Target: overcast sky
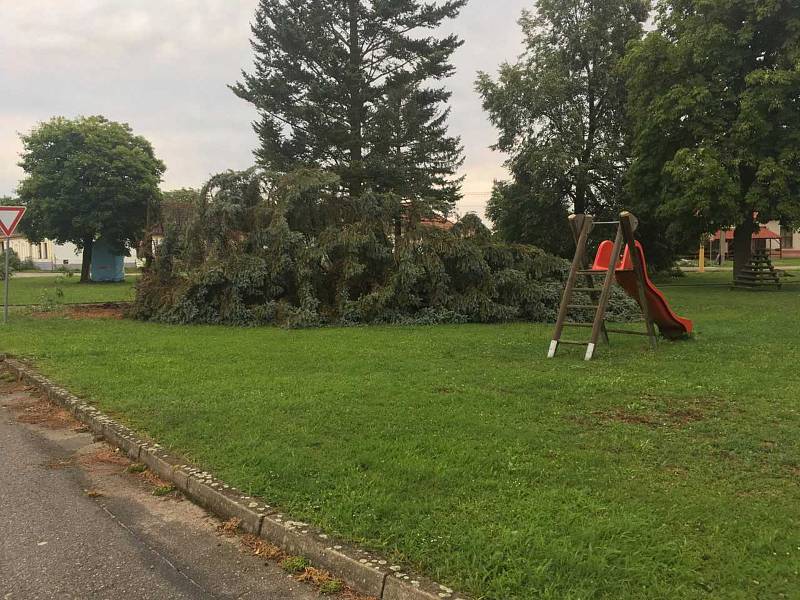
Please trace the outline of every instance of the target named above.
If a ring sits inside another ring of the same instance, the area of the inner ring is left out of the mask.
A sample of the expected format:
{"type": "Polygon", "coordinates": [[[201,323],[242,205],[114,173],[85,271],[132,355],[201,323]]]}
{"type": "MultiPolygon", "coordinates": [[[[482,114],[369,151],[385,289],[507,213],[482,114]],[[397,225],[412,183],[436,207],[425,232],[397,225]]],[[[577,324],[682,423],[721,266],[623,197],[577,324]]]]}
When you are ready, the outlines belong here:
{"type": "MultiPolygon", "coordinates": [[[[249,26],[258,0],[0,0],[0,194],[12,193],[23,173],[16,165],[21,147],[18,134],[55,115],[73,116],[99,114],[130,124],[135,132],[148,138],[167,167],[163,189],[200,186],[209,175],[229,168],[238,169],[253,165],[252,151],[257,142],[250,125],[256,116],[252,106],[235,97],[226,86],[236,81],[242,68],[250,68],[249,26]]],[[[457,32],[466,42],[454,58],[458,73],[447,82],[453,92],[451,131],[462,136],[466,152],[464,198],[458,212],[483,211],[494,178],[504,178],[503,157],[488,148],[497,138],[472,87],[478,70],[494,72],[502,61],[514,59],[521,51],[521,36],[516,22],[523,8],[531,8],[534,0],[472,0],[460,17],[445,28],[457,32]]]]}

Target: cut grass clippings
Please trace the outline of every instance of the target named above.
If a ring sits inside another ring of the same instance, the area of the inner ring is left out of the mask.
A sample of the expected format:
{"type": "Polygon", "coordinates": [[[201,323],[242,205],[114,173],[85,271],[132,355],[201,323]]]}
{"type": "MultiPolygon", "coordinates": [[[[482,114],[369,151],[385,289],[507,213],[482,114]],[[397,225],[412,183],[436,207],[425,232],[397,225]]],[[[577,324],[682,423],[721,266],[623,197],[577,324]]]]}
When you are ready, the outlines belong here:
{"type": "MultiPolygon", "coordinates": [[[[350,589],[340,580],[335,578],[327,571],[310,566],[308,560],[301,556],[288,556],[278,547],[253,534],[244,534],[239,537],[242,546],[248,554],[270,561],[278,561],[280,567],[298,581],[312,585],[323,595],[342,594],[343,600],[349,599],[356,600],[375,600],[359,594],[350,589]]],[[[218,530],[222,535],[231,536],[238,534],[241,521],[237,519],[232,519],[219,526],[218,530]]]]}
{"type": "Polygon", "coordinates": [[[235,536],[239,531],[242,520],[234,517],[227,520],[220,524],[217,529],[219,533],[228,537],[235,536]]]}
{"type": "Polygon", "coordinates": [[[677,313],[696,320],[694,340],[661,344],[657,353],[647,352],[645,339],[612,335],[612,348],[600,347],[595,363],[582,362],[580,349],[565,349],[555,361],[544,360],[553,326],[524,324],[490,326],[380,327],[291,331],[269,328],[182,327],[113,320],[36,319],[17,314],[0,333],[0,350],[26,357],[45,373],[115,417],[252,496],[262,497],[294,519],[304,520],[475,597],[502,600],[541,598],[800,598],[800,410],[800,285],[769,292],[730,291],[719,274],[689,275],[661,288],[677,313]]]}
{"type": "Polygon", "coordinates": [[[246,534],[241,537],[241,543],[250,554],[268,560],[276,560],[281,559],[285,556],[282,550],[275,545],[267,542],[258,536],[251,534],[246,534]]]}

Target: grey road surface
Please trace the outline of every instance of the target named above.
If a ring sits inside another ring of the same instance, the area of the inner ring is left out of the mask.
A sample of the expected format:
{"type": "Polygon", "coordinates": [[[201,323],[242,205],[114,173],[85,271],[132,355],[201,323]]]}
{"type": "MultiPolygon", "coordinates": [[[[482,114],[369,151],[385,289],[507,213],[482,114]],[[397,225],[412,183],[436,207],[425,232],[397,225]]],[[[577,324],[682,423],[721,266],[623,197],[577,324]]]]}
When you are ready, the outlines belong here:
{"type": "Polygon", "coordinates": [[[262,599],[310,600],[320,597],[310,588],[290,578],[275,565],[243,552],[238,539],[220,534],[218,522],[196,506],[178,497],[157,498],[143,477],[126,473],[124,460],[102,443],[94,443],[90,434],[75,429],[79,426],[14,382],[0,381],[0,600],[33,599],[262,599]]]}

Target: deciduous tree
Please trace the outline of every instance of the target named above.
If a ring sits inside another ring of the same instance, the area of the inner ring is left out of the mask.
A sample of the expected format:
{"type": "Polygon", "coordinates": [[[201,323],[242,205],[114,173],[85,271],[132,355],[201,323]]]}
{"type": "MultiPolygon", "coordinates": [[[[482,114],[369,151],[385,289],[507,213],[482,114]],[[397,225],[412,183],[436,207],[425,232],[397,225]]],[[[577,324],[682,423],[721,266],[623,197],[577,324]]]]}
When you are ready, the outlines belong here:
{"type": "Polygon", "coordinates": [[[615,211],[621,204],[623,177],[629,161],[629,132],[625,115],[625,84],[617,69],[628,43],[641,37],[649,6],[648,0],[538,0],[535,11],[525,11],[520,21],[525,39],[525,52],[517,63],[502,65],[497,81],[480,72],[476,85],[492,122],[501,132],[496,148],[511,155],[507,163],[513,177],[512,183],[497,183],[488,212],[500,234],[510,240],[537,244],[551,251],[563,254],[569,232],[565,219],[568,211],[598,215],[615,211]],[[553,228],[558,228],[560,235],[553,235],[553,228]]]}
{"type": "Polygon", "coordinates": [[[662,0],[658,6],[657,29],[634,47],[626,61],[632,114],[635,125],[635,158],[630,173],[630,194],[644,203],[640,210],[666,222],[673,244],[696,243],[701,234],[735,225],[734,251],[736,272],[750,261],[752,235],[759,223],[778,218],[787,222],[800,212],[800,4],[791,0],[662,0]]]}
{"type": "Polygon", "coordinates": [[[19,200],[28,208],[19,230],[35,243],[47,237],[58,243],[72,242],[83,251],[81,282],[89,282],[93,243],[101,237],[122,254],[142,240],[148,209],[159,197],[159,185],[165,166],[155,155],[151,144],[141,136],[135,136],[128,125],[112,122],[98,115],[71,120],[59,117],[39,125],[29,133],[21,136],[24,148],[20,164],[27,176],[19,185],[19,200]]]}

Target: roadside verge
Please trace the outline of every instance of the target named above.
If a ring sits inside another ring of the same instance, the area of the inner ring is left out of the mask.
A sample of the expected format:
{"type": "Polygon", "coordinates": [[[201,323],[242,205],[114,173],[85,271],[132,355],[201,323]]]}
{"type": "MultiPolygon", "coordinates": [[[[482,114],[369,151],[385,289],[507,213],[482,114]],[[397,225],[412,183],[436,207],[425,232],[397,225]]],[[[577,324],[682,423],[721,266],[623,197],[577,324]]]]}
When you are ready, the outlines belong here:
{"type": "Polygon", "coordinates": [[[457,594],[450,588],[411,574],[400,565],[394,565],[374,554],[331,539],[328,535],[306,523],[292,520],[260,499],[247,496],[235,488],[163,449],[159,444],[145,441],[130,429],[121,425],[94,407],[38,373],[31,367],[13,358],[0,355],[0,361],[21,381],[40,390],[52,402],[66,409],[77,419],[87,425],[96,436],[117,447],[132,460],[143,464],[162,479],[170,483],[187,497],[224,520],[236,519],[242,530],[260,537],[289,554],[303,556],[315,566],[327,570],[360,593],[384,600],[466,600],[465,596],[457,594]]]}

